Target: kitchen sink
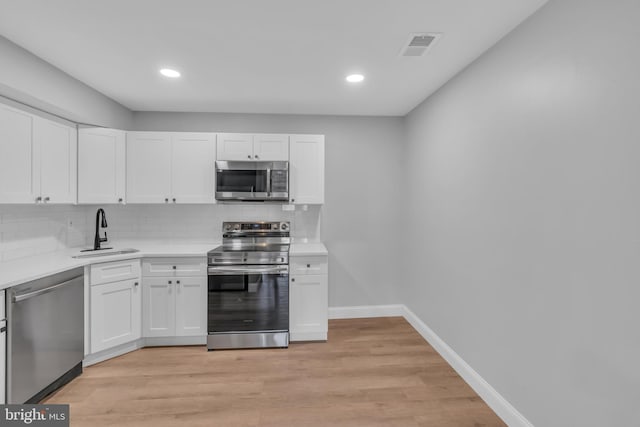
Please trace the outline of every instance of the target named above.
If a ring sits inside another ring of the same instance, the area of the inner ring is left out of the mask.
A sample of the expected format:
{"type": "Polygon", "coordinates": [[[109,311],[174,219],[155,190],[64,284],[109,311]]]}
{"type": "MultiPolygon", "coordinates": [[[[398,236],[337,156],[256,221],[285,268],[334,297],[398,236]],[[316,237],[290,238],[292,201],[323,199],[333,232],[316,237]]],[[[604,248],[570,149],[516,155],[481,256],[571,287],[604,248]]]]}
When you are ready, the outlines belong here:
{"type": "Polygon", "coordinates": [[[117,250],[115,251],[111,250],[104,252],[97,252],[88,253],[72,256],[72,258],[78,258],[76,259],[83,258],[104,257],[108,256],[119,255],[134,253],[139,252],[139,249],[128,248],[127,249],[117,250]]]}

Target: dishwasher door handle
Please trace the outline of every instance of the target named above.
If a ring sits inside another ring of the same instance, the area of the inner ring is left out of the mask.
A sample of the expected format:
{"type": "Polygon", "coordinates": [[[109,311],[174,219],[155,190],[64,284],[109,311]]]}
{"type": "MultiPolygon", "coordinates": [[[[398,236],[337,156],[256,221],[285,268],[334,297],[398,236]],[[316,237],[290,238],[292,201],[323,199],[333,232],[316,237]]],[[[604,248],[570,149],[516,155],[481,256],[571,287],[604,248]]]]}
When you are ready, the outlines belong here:
{"type": "Polygon", "coordinates": [[[63,287],[72,283],[79,279],[84,277],[84,275],[79,275],[67,281],[45,288],[35,291],[13,296],[12,303],[20,302],[30,298],[34,297],[51,292],[59,288],[63,287]]]}

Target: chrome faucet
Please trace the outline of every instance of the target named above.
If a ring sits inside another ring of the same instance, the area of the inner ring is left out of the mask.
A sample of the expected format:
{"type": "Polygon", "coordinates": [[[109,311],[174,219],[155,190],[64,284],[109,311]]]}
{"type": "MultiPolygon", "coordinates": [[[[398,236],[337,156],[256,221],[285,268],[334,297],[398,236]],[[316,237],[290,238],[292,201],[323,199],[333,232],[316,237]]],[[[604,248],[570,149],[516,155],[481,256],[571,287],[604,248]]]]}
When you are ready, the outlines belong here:
{"type": "Polygon", "coordinates": [[[105,230],[105,237],[103,238],[100,237],[99,232],[100,226],[103,228],[107,228],[106,214],[102,208],[97,210],[96,219],[96,228],[94,242],[94,250],[101,250],[101,243],[107,242],[108,238],[105,230]],[[100,223],[100,217],[102,214],[102,219],[100,223]]]}

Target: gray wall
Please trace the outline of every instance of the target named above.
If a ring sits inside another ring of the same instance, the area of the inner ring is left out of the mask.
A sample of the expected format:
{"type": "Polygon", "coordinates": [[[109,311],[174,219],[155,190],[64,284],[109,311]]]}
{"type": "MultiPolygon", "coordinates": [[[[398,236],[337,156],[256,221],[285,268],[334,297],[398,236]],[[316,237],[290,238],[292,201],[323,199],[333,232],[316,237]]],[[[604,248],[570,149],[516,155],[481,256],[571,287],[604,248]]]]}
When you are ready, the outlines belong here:
{"type": "Polygon", "coordinates": [[[640,1],[553,0],[406,117],[409,198],[406,211],[411,234],[405,235],[408,274],[404,282],[403,301],[431,328],[536,426],[636,426],[640,421],[640,309],[640,83],[640,1]]]}
{"type": "Polygon", "coordinates": [[[0,56],[1,60],[0,73],[0,95],[72,121],[103,126],[127,129],[131,124],[131,111],[114,101],[8,40],[0,36],[0,56]]]}
{"type": "Polygon", "coordinates": [[[135,112],[133,125],[135,130],[300,133],[325,134],[326,156],[325,203],[321,209],[321,238],[328,248],[330,255],[329,300],[330,306],[342,306],[399,303],[397,276],[399,261],[398,240],[395,228],[402,198],[399,192],[403,157],[403,120],[397,117],[357,117],[281,115],[135,112]]]}

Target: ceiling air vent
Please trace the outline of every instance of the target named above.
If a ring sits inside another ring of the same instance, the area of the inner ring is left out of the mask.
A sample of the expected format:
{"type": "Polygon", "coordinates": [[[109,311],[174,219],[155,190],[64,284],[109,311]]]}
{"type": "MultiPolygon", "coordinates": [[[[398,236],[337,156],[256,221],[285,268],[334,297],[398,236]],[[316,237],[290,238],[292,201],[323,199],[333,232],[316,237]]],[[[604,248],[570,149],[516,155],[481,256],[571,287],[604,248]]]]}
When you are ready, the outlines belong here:
{"type": "Polygon", "coordinates": [[[407,42],[403,48],[400,55],[403,56],[413,57],[422,56],[431,48],[440,37],[442,33],[411,33],[407,42]]]}

